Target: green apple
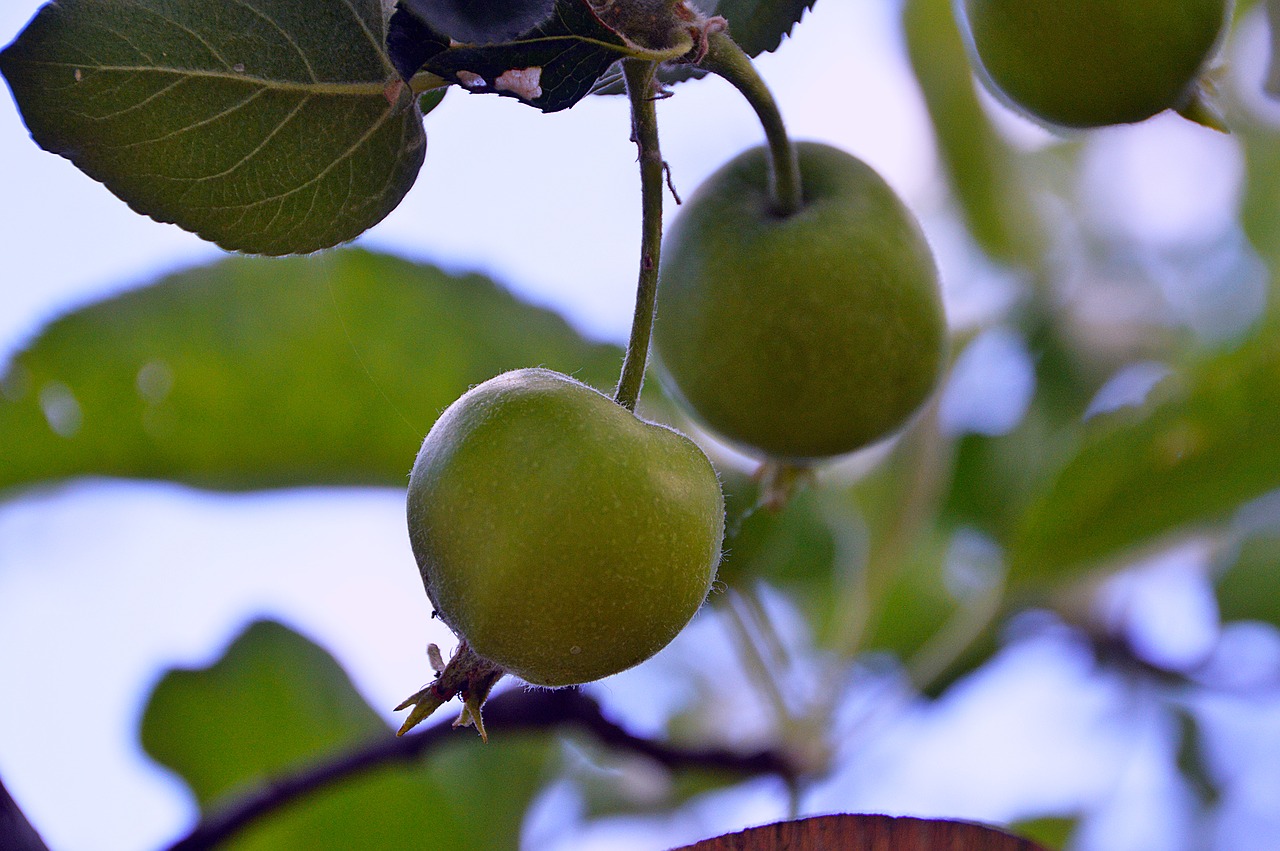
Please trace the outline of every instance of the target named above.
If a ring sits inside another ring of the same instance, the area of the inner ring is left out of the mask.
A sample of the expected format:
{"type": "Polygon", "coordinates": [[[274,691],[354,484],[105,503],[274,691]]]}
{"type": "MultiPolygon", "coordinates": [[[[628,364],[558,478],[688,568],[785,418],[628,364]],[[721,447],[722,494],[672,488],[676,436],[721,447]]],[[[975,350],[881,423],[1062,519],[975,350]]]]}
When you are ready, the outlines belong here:
{"type": "Polygon", "coordinates": [[[769,458],[803,461],[848,453],[898,430],[932,393],[942,371],[948,343],[934,259],[916,221],[883,179],[861,160],[830,146],[803,142],[796,146],[803,190],[802,209],[784,217],[775,212],[770,190],[768,153],[762,146],[743,153],[710,177],[684,206],[668,233],[662,257],[654,343],[663,383],[704,425],[746,451],[769,458]]]}
{"type": "Polygon", "coordinates": [[[717,476],[703,451],[678,431],[642,420],[599,392],[567,376],[544,369],[525,369],[503,374],[472,389],[447,409],[429,432],[413,465],[408,492],[408,520],[411,542],[427,592],[439,615],[477,655],[535,685],[560,686],[590,681],[622,671],[646,659],[668,644],[703,604],[715,576],[724,526],[724,506],[717,476]]]}
{"type": "Polygon", "coordinates": [[[1194,96],[1197,83],[1224,30],[1230,6],[1229,0],[958,0],[972,52],[988,83],[1010,104],[1032,117],[1053,125],[1081,128],[1142,121],[1164,110],[1185,108],[1194,96]]]}

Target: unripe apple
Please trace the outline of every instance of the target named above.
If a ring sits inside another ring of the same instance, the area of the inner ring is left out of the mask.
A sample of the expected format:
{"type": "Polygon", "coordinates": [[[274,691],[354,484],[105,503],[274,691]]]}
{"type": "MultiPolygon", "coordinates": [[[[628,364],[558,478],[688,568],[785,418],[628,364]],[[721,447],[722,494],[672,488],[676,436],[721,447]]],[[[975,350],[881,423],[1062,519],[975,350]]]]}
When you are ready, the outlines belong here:
{"type": "Polygon", "coordinates": [[[1142,121],[1166,109],[1186,108],[1195,94],[1195,86],[1224,29],[1230,6],[1229,0],[957,0],[971,49],[988,83],[1011,105],[1033,118],[1052,125],[1081,128],[1142,121]]]}
{"type": "Polygon", "coordinates": [[[788,216],[777,213],[770,188],[768,151],[761,146],[743,153],[711,176],[682,208],[667,236],[662,257],[654,343],[664,384],[712,431],[754,455],[799,462],[843,454],[867,445],[898,429],[929,397],[942,371],[948,341],[934,260],[918,224],[889,186],[864,162],[831,146],[803,142],[796,146],[803,194],[802,208],[788,216]]]}
{"type": "Polygon", "coordinates": [[[642,420],[601,393],[565,375],[544,369],[523,369],[498,376],[470,390],[445,411],[427,435],[412,470],[407,500],[410,538],[426,590],[439,615],[477,655],[533,684],[559,687],[613,675],[648,658],[669,643],[701,606],[715,577],[724,525],[724,506],[717,476],[703,452],[678,431],[642,420]]]}

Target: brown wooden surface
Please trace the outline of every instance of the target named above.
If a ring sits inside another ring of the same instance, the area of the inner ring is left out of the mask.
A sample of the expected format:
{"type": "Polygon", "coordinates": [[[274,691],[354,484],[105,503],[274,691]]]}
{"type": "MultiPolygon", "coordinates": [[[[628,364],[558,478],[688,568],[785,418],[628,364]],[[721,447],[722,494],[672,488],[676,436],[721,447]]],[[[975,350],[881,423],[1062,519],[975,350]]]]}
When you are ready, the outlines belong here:
{"type": "Polygon", "coordinates": [[[768,825],[702,841],[678,851],[852,851],[1047,851],[1042,846],[993,828],[967,822],[872,815],[827,815],[768,825]]]}

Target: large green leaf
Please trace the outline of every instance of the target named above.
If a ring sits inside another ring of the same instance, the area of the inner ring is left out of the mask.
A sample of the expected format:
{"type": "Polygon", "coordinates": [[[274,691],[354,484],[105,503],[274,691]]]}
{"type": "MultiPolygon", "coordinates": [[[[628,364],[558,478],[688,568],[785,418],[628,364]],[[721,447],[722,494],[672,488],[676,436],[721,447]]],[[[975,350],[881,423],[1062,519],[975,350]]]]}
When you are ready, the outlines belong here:
{"type": "Polygon", "coordinates": [[[313,257],[278,260],[234,258],[170,277],[154,285],[87,308],[55,321],[9,367],[0,384],[0,429],[5,447],[0,488],[83,474],[172,479],[226,489],[317,484],[403,484],[422,438],[440,411],[469,387],[507,369],[535,365],[559,369],[606,388],[612,384],[621,356],[615,348],[585,343],[558,315],[523,304],[482,276],[452,277],[435,268],[347,249],[313,257]]]}
{"type": "MultiPolygon", "coordinates": [[[[151,757],[181,775],[206,813],[277,776],[392,735],[389,729],[354,689],[347,675],[328,653],[278,623],[260,622],[251,625],[213,666],[202,670],[174,670],[165,675],[151,695],[142,721],[141,742],[151,757]]],[[[540,786],[557,749],[546,737],[497,737],[487,746],[469,732],[459,732],[456,741],[434,751],[421,765],[385,767],[323,791],[252,826],[230,846],[240,849],[344,849],[361,848],[484,849],[517,848],[523,812],[540,786]]]]}
{"type": "Polygon", "coordinates": [[[1117,556],[1185,525],[1220,518],[1244,501],[1280,486],[1280,333],[1270,326],[1236,351],[1213,357],[1189,369],[1178,387],[1161,387],[1163,399],[1138,412],[1127,411],[1094,420],[1080,448],[1033,500],[1015,532],[1010,552],[1011,576],[1018,581],[1051,581],[1117,556]]]}
{"type": "Polygon", "coordinates": [[[310,252],[350,240],[388,215],[414,183],[427,146],[419,111],[385,54],[383,10],[379,0],[256,0],[211,4],[202,0],[62,0],[44,6],[20,36],[0,56],[0,65],[35,141],[48,151],[65,156],[139,212],[178,225],[231,250],[272,255],[310,252]]]}

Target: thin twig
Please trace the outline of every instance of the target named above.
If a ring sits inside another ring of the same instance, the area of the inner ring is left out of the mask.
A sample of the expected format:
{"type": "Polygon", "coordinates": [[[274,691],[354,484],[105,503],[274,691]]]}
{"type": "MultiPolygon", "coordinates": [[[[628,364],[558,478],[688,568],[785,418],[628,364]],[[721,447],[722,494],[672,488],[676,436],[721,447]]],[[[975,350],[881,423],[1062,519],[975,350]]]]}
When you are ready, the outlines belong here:
{"type": "MultiPolygon", "coordinates": [[[[634,735],[605,718],[598,704],[575,688],[552,691],[509,690],[485,704],[485,718],[492,738],[500,740],[505,734],[538,730],[577,730],[589,734],[604,746],[644,756],[669,769],[690,768],[721,771],[748,776],[775,775],[789,780],[797,772],[781,754],[769,750],[746,754],[720,749],[685,749],[634,735]]],[[[211,813],[186,836],[171,845],[168,851],[194,851],[214,848],[262,818],[282,809],[319,790],[392,763],[414,762],[445,740],[462,734],[452,729],[452,721],[442,721],[422,731],[398,738],[390,737],[290,775],[275,778],[217,813],[211,813]]]]}

